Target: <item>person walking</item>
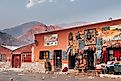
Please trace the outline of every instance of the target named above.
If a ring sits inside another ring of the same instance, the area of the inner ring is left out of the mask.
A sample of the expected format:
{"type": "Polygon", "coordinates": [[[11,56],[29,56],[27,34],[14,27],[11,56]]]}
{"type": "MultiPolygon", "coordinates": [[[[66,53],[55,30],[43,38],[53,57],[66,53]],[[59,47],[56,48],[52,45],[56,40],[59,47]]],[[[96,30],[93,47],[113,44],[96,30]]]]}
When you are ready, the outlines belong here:
{"type": "Polygon", "coordinates": [[[45,72],[47,72],[51,71],[51,69],[52,67],[50,62],[49,59],[46,59],[45,64],[45,72]]]}

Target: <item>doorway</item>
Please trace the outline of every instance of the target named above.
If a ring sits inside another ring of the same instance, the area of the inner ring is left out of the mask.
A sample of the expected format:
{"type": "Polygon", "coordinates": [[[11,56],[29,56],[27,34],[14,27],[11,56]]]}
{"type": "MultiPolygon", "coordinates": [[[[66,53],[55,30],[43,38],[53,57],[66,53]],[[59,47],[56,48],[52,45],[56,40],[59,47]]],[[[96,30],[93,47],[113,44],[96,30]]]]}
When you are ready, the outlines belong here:
{"type": "Polygon", "coordinates": [[[57,71],[57,68],[59,71],[62,67],[62,50],[54,50],[54,67],[57,71]]]}
{"type": "Polygon", "coordinates": [[[12,55],[12,67],[15,68],[20,68],[21,66],[21,55],[19,54],[15,54],[17,55],[12,55]]]}
{"type": "Polygon", "coordinates": [[[69,69],[74,69],[75,65],[75,55],[72,55],[70,51],[69,53],[69,54],[68,58],[69,56],[68,61],[68,65],[69,69]]]}

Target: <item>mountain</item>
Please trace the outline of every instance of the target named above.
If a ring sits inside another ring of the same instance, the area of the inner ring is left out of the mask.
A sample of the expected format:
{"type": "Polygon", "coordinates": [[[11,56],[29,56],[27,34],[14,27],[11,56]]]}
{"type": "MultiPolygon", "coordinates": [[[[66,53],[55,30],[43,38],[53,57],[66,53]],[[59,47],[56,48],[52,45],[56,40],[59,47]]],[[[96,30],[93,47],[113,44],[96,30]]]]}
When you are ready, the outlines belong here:
{"type": "Polygon", "coordinates": [[[39,25],[33,27],[28,31],[16,38],[19,40],[23,41],[34,42],[34,34],[40,33],[46,31],[50,31],[58,29],[60,29],[60,27],[56,26],[51,26],[53,25],[47,26],[43,24],[39,25]]]}
{"type": "Polygon", "coordinates": [[[34,42],[34,34],[40,33],[46,31],[53,31],[51,30],[61,29],[66,27],[70,28],[68,27],[74,27],[82,25],[87,24],[87,22],[74,22],[70,23],[66,23],[57,25],[51,25],[47,26],[47,25],[41,23],[41,25],[39,22],[39,25],[34,26],[31,28],[26,32],[17,37],[18,40],[29,42],[34,42]]]}
{"type": "Polygon", "coordinates": [[[28,22],[21,25],[16,26],[8,29],[1,30],[1,32],[4,32],[11,35],[17,39],[17,40],[22,41],[29,43],[32,43],[34,40],[34,34],[39,33],[46,31],[52,31],[50,30],[61,29],[59,27],[50,25],[51,26],[48,26],[42,23],[35,21],[31,21],[33,22],[28,22]]]}
{"type": "Polygon", "coordinates": [[[17,46],[21,45],[26,43],[27,42],[23,42],[18,40],[10,35],[6,33],[0,32],[0,45],[8,45],[11,46],[11,45],[15,46],[13,45],[17,46]]]}
{"type": "Polygon", "coordinates": [[[4,37],[0,39],[2,45],[2,43],[8,44],[12,43],[10,44],[20,45],[21,43],[21,45],[30,43],[34,42],[34,34],[40,33],[46,31],[50,31],[63,28],[68,27],[68,28],[71,27],[75,27],[79,25],[87,24],[87,22],[77,22],[67,23],[55,25],[50,25],[48,26],[44,24],[37,21],[31,21],[33,22],[28,22],[14,27],[7,29],[1,30],[2,33],[3,31],[5,36],[6,34],[4,33],[7,33],[7,37],[6,35],[5,38],[4,37]],[[4,39],[4,41],[2,40],[4,39]],[[13,42],[14,41],[16,42],[13,42]]]}
{"type": "Polygon", "coordinates": [[[57,24],[57,26],[65,28],[69,28],[78,26],[88,24],[90,22],[79,21],[77,22],[73,22],[67,23],[57,24]]]}
{"type": "Polygon", "coordinates": [[[31,21],[33,22],[28,22],[14,27],[12,27],[8,29],[1,30],[1,32],[4,32],[13,36],[13,37],[17,37],[24,33],[28,31],[34,26],[41,24],[42,23],[35,21],[31,21]]]}

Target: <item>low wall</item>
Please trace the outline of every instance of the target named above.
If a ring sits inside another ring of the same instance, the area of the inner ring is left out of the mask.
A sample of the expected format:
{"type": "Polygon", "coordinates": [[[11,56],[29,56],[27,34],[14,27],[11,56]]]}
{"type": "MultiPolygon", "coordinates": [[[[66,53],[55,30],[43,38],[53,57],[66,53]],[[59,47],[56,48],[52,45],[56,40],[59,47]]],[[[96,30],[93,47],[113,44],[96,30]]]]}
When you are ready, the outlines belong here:
{"type": "Polygon", "coordinates": [[[25,62],[27,63],[22,63],[21,66],[21,70],[22,68],[24,72],[34,72],[45,73],[44,62],[33,62],[29,63],[25,62]]]}
{"type": "MultiPolygon", "coordinates": [[[[45,73],[45,68],[44,67],[45,65],[44,64],[46,63],[42,62],[25,62],[21,63],[21,68],[14,68],[12,69],[11,62],[0,62],[0,68],[3,69],[4,68],[5,70],[9,70],[13,69],[11,70],[15,70],[22,69],[20,70],[24,72],[28,72],[37,73],[35,72],[41,73],[45,73]]],[[[62,70],[64,67],[68,67],[68,65],[66,64],[62,64],[62,70]]],[[[52,64],[52,71],[54,71],[54,67],[52,64]]]]}
{"type": "Polygon", "coordinates": [[[11,64],[11,62],[0,62],[0,68],[6,68],[7,69],[12,67],[11,64]]]}

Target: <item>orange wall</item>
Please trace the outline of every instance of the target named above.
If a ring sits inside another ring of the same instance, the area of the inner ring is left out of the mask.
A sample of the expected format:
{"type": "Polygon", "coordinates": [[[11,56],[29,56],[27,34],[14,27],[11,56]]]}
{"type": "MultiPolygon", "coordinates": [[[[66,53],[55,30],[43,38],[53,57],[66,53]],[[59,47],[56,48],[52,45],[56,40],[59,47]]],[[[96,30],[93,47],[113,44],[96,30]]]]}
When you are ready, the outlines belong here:
{"type": "Polygon", "coordinates": [[[51,32],[38,34],[35,35],[35,40],[39,41],[38,42],[38,46],[35,45],[34,50],[34,61],[40,61],[39,58],[39,51],[47,50],[51,51],[56,50],[64,50],[62,51],[67,50],[68,42],[68,34],[69,32],[76,33],[78,31],[83,31],[87,29],[91,29],[94,28],[99,29],[103,27],[115,25],[117,25],[121,24],[121,19],[117,20],[104,22],[93,24],[91,24],[87,25],[74,28],[67,29],[63,30],[59,30],[51,32]],[[49,35],[51,34],[58,34],[58,45],[56,46],[44,46],[44,36],[49,35]]]}
{"type": "Polygon", "coordinates": [[[34,54],[35,58],[39,58],[39,51],[50,50],[48,51],[59,50],[66,50],[67,48],[67,38],[68,40],[67,34],[64,30],[63,33],[59,32],[54,32],[52,33],[57,33],[58,35],[58,45],[56,46],[44,46],[44,37],[45,35],[49,35],[50,34],[41,35],[37,35],[35,39],[38,41],[38,46],[35,45],[34,54]]]}

